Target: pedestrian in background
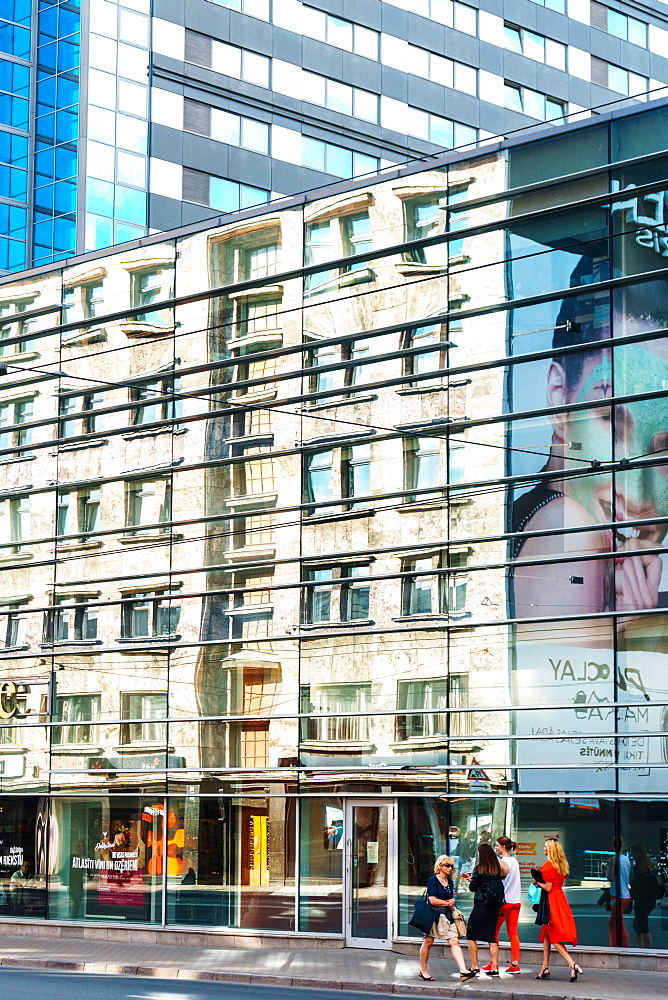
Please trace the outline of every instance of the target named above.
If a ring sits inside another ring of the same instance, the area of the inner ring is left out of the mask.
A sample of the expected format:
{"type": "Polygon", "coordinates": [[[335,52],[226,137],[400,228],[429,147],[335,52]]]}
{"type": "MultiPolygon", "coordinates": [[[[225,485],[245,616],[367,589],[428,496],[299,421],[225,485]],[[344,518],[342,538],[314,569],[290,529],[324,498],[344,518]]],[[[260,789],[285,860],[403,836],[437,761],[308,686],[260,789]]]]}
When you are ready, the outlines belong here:
{"type": "Polygon", "coordinates": [[[446,940],[450,947],[452,956],[458,967],[461,981],[466,981],[474,977],[475,973],[466,968],[457,930],[452,914],[455,904],[455,895],[452,874],[454,866],[453,858],[443,854],[435,861],[434,872],[427,883],[427,895],[429,903],[440,912],[438,918],[432,926],[430,933],[426,935],[420,950],[420,967],[419,978],[426,981],[434,981],[428,970],[429,954],[435,938],[446,940]]]}
{"type": "Polygon", "coordinates": [[[491,961],[484,971],[487,976],[499,976],[498,961],[497,924],[504,897],[501,864],[490,844],[480,843],[478,850],[478,862],[471,874],[461,874],[469,882],[469,888],[474,894],[474,904],[468,921],[467,936],[471,968],[471,972],[477,975],[480,971],[478,964],[478,941],[488,942],[489,946],[491,961]]]}
{"type": "MultiPolygon", "coordinates": [[[[511,961],[505,971],[513,976],[521,973],[520,962],[520,941],[518,933],[518,923],[521,906],[521,889],[519,861],[510,853],[516,849],[516,843],[506,836],[502,836],[496,839],[495,852],[499,858],[503,882],[504,902],[499,912],[496,930],[496,942],[498,946],[501,927],[505,921],[511,948],[511,961]]],[[[486,973],[492,970],[491,962],[481,968],[486,973]]]]}

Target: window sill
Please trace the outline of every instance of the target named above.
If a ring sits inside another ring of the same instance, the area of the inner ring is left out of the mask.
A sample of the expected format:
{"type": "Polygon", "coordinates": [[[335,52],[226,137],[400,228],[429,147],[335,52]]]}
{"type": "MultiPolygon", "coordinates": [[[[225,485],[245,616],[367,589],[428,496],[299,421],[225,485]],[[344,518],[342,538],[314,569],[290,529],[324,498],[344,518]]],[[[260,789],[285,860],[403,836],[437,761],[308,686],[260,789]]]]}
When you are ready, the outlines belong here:
{"type": "Polygon", "coordinates": [[[101,439],[97,438],[91,442],[85,441],[78,441],[71,444],[65,444],[59,445],[58,452],[49,453],[51,457],[56,456],[61,453],[80,450],[90,448],[102,447],[108,444],[108,439],[101,439]]]}
{"type": "Polygon", "coordinates": [[[362,508],[351,510],[322,515],[315,513],[311,514],[307,512],[303,523],[304,526],[309,525],[362,518],[369,517],[374,517],[376,512],[374,508],[362,508]]]}
{"type": "Polygon", "coordinates": [[[228,561],[237,561],[241,562],[252,561],[256,561],[263,558],[271,558],[274,556],[276,549],[274,544],[265,546],[249,546],[228,551],[225,555],[228,561]]]}
{"type": "Polygon", "coordinates": [[[100,540],[93,540],[95,541],[77,542],[64,542],[56,544],[56,549],[58,552],[63,551],[69,552],[80,551],[90,551],[103,548],[103,542],[100,540]]]}
{"type": "Polygon", "coordinates": [[[326,740],[321,741],[315,740],[313,741],[300,741],[299,746],[299,750],[303,750],[315,752],[331,752],[334,748],[337,753],[355,754],[366,753],[370,753],[375,749],[374,744],[364,741],[354,742],[356,741],[326,740]]]}
{"type": "Polygon", "coordinates": [[[188,429],[183,427],[175,427],[172,425],[157,427],[146,430],[142,430],[132,431],[122,436],[124,440],[129,440],[153,437],[170,434],[175,435],[184,435],[188,429]]]}
{"type": "Polygon", "coordinates": [[[132,323],[120,323],[120,330],[129,337],[160,336],[166,336],[173,333],[173,325],[169,324],[156,324],[136,322],[132,323]]]}
{"type": "Polygon", "coordinates": [[[39,359],[41,356],[39,352],[31,351],[33,352],[28,352],[0,355],[0,362],[5,363],[25,362],[26,361],[39,359]]]}
{"type": "MultiPolygon", "coordinates": [[[[104,748],[86,743],[82,744],[69,743],[61,744],[52,743],[52,753],[71,756],[76,756],[87,755],[96,756],[102,754],[104,748]]],[[[82,725],[82,723],[75,723],[78,725],[82,725]]]]}
{"type": "MultiPolygon", "coordinates": [[[[357,269],[353,271],[347,271],[319,284],[316,286],[304,289],[304,298],[321,294],[338,289],[354,286],[358,284],[375,281],[376,275],[374,271],[369,267],[357,269]]],[[[323,265],[322,270],[327,270],[326,265],[323,265]]]]}
{"type": "Polygon", "coordinates": [[[430,622],[431,621],[438,622],[443,621],[447,622],[451,616],[443,613],[425,613],[421,614],[406,615],[393,618],[390,620],[401,623],[407,622],[405,623],[424,621],[430,622]]]}
{"type": "Polygon", "coordinates": [[[7,755],[12,755],[27,754],[30,750],[30,748],[14,744],[0,744],[0,757],[7,755]]]}
{"type": "Polygon", "coordinates": [[[68,647],[84,647],[102,645],[103,641],[100,639],[86,639],[78,640],[74,639],[72,640],[58,640],[51,642],[45,642],[39,643],[39,648],[44,650],[48,649],[68,647]]]}
{"type": "Polygon", "coordinates": [[[61,345],[63,348],[85,346],[92,344],[107,342],[107,334],[105,328],[89,328],[83,336],[79,334],[62,340],[61,345]]]}
{"type": "Polygon", "coordinates": [[[33,455],[26,454],[16,457],[0,457],[0,464],[5,465],[14,464],[31,461],[35,460],[37,456],[33,455]]]}
{"type": "Polygon", "coordinates": [[[32,561],[34,557],[32,553],[28,553],[24,554],[20,553],[16,553],[12,555],[0,556],[0,565],[9,564],[19,562],[27,562],[32,561]]]}
{"type": "Polygon", "coordinates": [[[357,627],[367,627],[375,625],[375,621],[368,619],[357,619],[353,620],[325,621],[322,622],[306,623],[300,624],[299,628],[303,630],[316,630],[320,629],[348,627],[352,628],[357,627]]]}
{"type": "MultiPolygon", "coordinates": [[[[120,755],[136,755],[138,751],[145,753],[158,753],[165,754],[174,753],[174,746],[166,746],[166,740],[161,741],[133,741],[113,747],[114,752],[120,755]]],[[[167,725],[167,719],[163,723],[167,725]]]]}
{"type": "Polygon", "coordinates": [[[123,545],[144,544],[148,542],[169,541],[178,541],[182,539],[183,535],[166,531],[164,532],[138,532],[137,534],[122,536],[117,539],[118,543],[123,545]]]}
{"type": "Polygon", "coordinates": [[[234,496],[227,498],[227,506],[231,508],[244,507],[253,507],[261,505],[267,505],[267,509],[270,509],[268,505],[276,503],[278,495],[275,491],[271,493],[234,496]]]}
{"type": "Polygon", "coordinates": [[[397,272],[404,276],[418,275],[422,276],[437,275],[447,273],[448,265],[425,264],[416,262],[403,261],[395,267],[397,272]]]}
{"type": "Polygon", "coordinates": [[[0,647],[0,654],[8,654],[12,655],[18,652],[25,651],[31,647],[27,644],[23,645],[11,646],[6,646],[0,647]]]}
{"type": "Polygon", "coordinates": [[[439,736],[425,737],[411,737],[399,742],[390,743],[390,749],[395,752],[410,752],[416,750],[432,750],[441,749],[447,747],[451,737],[444,734],[439,736]]]}
{"type": "Polygon", "coordinates": [[[115,638],[117,642],[125,644],[136,644],[147,643],[154,644],[178,642],[183,636],[174,633],[156,636],[120,636],[115,638]]]}
{"type": "Polygon", "coordinates": [[[365,395],[356,397],[350,396],[341,400],[333,399],[319,403],[303,407],[302,412],[307,413],[314,411],[343,406],[350,405],[357,403],[367,403],[378,399],[378,395],[365,395]]]}
{"type": "Polygon", "coordinates": [[[420,499],[400,505],[394,509],[400,513],[415,512],[423,512],[435,510],[440,508],[444,508],[447,504],[447,498],[444,496],[431,500],[420,499]]]}
{"type": "Polygon", "coordinates": [[[445,392],[449,391],[450,386],[446,384],[433,385],[426,384],[408,388],[395,390],[396,394],[401,396],[410,395],[415,395],[424,394],[432,392],[445,392]]]}

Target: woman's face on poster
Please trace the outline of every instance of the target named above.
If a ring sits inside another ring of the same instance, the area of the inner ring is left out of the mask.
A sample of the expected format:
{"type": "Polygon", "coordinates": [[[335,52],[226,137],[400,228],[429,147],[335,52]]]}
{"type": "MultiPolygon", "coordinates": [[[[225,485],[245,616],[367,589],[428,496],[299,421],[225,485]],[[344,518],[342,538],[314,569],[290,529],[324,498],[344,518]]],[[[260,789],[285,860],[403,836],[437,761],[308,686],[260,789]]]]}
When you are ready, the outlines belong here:
{"type": "MultiPolygon", "coordinates": [[[[629,460],[665,455],[667,463],[614,471],[573,478],[565,481],[565,489],[568,495],[586,509],[597,522],[637,520],[668,516],[668,408],[665,397],[657,396],[614,406],[605,405],[567,413],[555,419],[555,429],[562,440],[564,468],[586,468],[589,463],[629,460]]],[[[668,345],[664,340],[646,344],[621,344],[613,356],[608,349],[588,356],[577,384],[563,388],[564,401],[569,404],[609,400],[614,395],[663,393],[668,385],[668,345]]],[[[656,543],[660,542],[668,529],[667,525],[647,525],[632,530],[635,536],[656,543]]]]}

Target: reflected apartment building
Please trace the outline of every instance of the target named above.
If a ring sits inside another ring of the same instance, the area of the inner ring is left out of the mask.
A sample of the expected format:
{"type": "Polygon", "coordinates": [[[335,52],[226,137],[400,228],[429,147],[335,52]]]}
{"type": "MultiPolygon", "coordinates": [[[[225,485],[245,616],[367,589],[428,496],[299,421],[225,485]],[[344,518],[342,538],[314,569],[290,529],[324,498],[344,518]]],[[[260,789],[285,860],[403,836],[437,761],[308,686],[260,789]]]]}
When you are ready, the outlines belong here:
{"type": "MultiPolygon", "coordinates": [[[[584,945],[619,943],[624,933],[597,904],[619,836],[634,859],[640,845],[660,871],[668,837],[665,652],[666,416],[666,103],[659,102],[534,137],[430,159],[239,213],[223,225],[191,227],[5,279],[0,285],[2,377],[0,384],[0,660],[0,914],[6,920],[180,928],[300,944],[306,934],[329,946],[406,947],[416,937],[407,920],[439,854],[449,852],[469,871],[479,845],[507,832],[516,842],[525,880],[547,836],[560,836],[571,861],[570,895],[584,945]]],[[[668,948],[660,916],[653,911],[642,947],[668,948]]],[[[523,941],[538,937],[530,906],[523,904],[523,941]]]]}

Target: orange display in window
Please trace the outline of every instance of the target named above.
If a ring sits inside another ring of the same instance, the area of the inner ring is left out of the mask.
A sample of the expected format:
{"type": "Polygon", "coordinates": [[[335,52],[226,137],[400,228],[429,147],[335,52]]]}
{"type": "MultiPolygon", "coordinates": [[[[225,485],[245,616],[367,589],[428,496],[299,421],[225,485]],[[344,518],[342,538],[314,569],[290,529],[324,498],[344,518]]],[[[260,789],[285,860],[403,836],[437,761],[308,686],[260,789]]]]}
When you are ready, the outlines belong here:
{"type": "MultiPolygon", "coordinates": [[[[164,866],[163,857],[163,844],[166,848],[166,868],[168,876],[180,876],[183,872],[183,852],[185,833],[184,829],[175,813],[170,809],[167,815],[167,833],[163,838],[163,821],[159,820],[156,830],[150,829],[147,833],[147,845],[149,853],[149,858],[147,866],[147,874],[154,876],[163,875],[164,866]]],[[[161,810],[161,806],[157,805],[153,807],[156,811],[161,810]]]]}

